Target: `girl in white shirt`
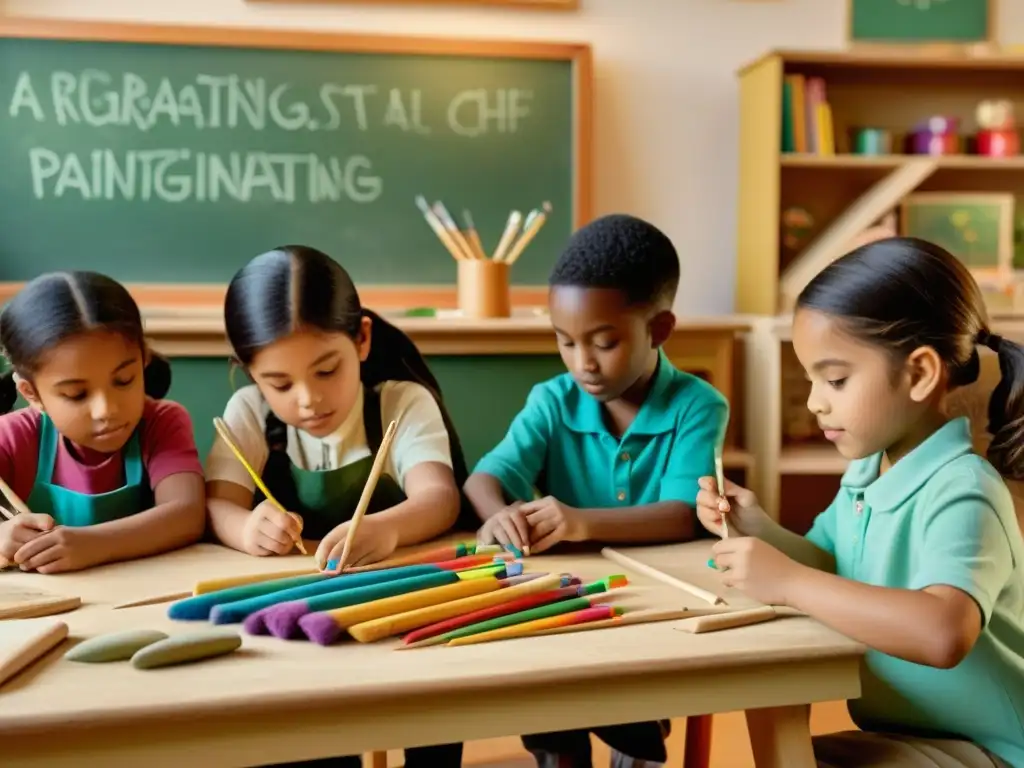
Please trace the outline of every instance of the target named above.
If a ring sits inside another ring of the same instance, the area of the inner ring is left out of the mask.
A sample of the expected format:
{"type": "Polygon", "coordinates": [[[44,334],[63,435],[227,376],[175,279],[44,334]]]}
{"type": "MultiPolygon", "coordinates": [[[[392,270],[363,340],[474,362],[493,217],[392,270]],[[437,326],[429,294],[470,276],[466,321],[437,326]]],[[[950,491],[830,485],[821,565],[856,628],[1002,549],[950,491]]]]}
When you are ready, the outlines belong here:
{"type": "Polygon", "coordinates": [[[223,418],[237,439],[239,448],[277,500],[293,514],[285,515],[258,493],[251,478],[222,440],[216,439],[207,461],[208,508],[212,531],[223,544],[258,556],[290,554],[298,537],[320,541],[315,555],[320,566],[333,571],[386,424],[396,419],[398,426],[369,510],[358,530],[347,564],[360,565],[383,560],[397,548],[433,539],[453,526],[462,510],[460,488],[467,474],[461,448],[440,396],[438,385],[417,348],[402,331],[361,306],[357,291],[345,269],[324,254],[308,247],[286,246],[256,257],[238,272],[229,285],[225,303],[225,326],[236,360],[254,383],[237,391],[228,402],[223,418]]]}

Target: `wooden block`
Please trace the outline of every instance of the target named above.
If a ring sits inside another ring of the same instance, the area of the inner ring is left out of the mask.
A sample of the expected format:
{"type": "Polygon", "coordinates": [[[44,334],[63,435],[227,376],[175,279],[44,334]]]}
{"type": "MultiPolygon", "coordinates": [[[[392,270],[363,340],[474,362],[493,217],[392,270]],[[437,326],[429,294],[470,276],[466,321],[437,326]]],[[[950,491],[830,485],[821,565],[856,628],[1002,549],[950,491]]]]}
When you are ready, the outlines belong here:
{"type": "Polygon", "coordinates": [[[60,596],[38,590],[34,590],[21,587],[0,587],[0,620],[11,619],[24,619],[48,616],[73,610],[81,606],[81,598],[76,596],[60,596]]]}
{"type": "Polygon", "coordinates": [[[68,633],[68,627],[63,621],[46,618],[34,618],[10,621],[0,624],[0,685],[2,685],[65,639],[68,633]]]}

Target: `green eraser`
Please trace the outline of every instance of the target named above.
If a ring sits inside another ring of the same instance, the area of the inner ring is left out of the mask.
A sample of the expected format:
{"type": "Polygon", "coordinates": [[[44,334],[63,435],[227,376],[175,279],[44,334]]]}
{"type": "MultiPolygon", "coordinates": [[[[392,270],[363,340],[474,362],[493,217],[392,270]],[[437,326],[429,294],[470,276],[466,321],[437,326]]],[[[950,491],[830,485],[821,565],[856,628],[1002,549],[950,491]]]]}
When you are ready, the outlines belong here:
{"type": "Polygon", "coordinates": [[[407,317],[436,317],[438,311],[434,308],[428,307],[418,307],[416,308],[411,308],[406,310],[404,314],[407,317]]]}
{"type": "Polygon", "coordinates": [[[716,568],[713,558],[707,561],[707,566],[711,568],[716,568]]]}

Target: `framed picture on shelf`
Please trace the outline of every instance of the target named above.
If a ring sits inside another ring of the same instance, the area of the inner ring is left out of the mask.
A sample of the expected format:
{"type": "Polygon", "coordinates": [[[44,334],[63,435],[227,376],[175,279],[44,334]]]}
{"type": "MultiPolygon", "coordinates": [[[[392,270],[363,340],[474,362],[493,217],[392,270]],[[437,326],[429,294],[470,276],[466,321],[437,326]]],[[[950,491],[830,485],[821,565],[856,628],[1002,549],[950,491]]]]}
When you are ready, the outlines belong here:
{"type": "Polygon", "coordinates": [[[1013,262],[1014,252],[1014,196],[1009,193],[924,192],[909,195],[903,200],[900,211],[900,235],[918,237],[940,245],[961,260],[972,273],[983,289],[999,292],[1012,292],[1015,275],[1013,262]]]}

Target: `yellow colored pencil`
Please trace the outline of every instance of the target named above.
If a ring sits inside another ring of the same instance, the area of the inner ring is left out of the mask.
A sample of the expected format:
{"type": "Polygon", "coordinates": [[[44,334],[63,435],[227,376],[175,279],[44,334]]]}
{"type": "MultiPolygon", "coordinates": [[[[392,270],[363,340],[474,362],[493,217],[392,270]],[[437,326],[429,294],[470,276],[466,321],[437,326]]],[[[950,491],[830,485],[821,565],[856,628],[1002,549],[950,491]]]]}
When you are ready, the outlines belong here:
{"type": "Polygon", "coordinates": [[[489,592],[391,615],[351,626],[348,632],[359,642],[374,642],[383,638],[404,633],[411,630],[468,613],[512,601],[526,595],[553,589],[560,583],[562,577],[558,574],[548,574],[523,583],[489,592]]]}
{"type": "MultiPolygon", "coordinates": [[[[225,442],[253,480],[256,485],[268,500],[283,513],[287,515],[292,515],[273,495],[266,486],[259,475],[249,463],[240,450],[229,426],[220,417],[215,417],[213,421],[216,430],[221,439],[225,442]]],[[[308,554],[304,547],[300,534],[295,538],[295,543],[300,552],[304,555],[308,554]]]]}
{"type": "Polygon", "coordinates": [[[346,629],[357,624],[419,608],[435,605],[470,596],[503,589],[497,578],[462,580],[442,586],[425,589],[333,610],[328,612],[339,628],[346,629]]]}
{"type": "Polygon", "coordinates": [[[540,631],[562,627],[579,626],[593,621],[604,620],[615,617],[622,610],[609,606],[595,606],[568,613],[537,619],[451,639],[446,645],[453,646],[469,645],[506,639],[530,636],[540,631]],[[590,618],[584,618],[591,614],[590,618]]]}

